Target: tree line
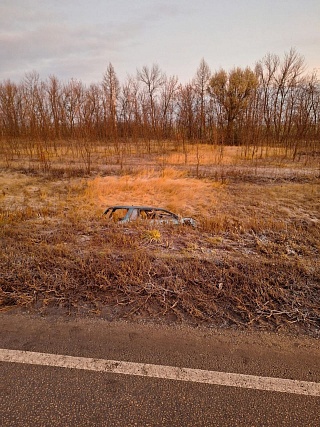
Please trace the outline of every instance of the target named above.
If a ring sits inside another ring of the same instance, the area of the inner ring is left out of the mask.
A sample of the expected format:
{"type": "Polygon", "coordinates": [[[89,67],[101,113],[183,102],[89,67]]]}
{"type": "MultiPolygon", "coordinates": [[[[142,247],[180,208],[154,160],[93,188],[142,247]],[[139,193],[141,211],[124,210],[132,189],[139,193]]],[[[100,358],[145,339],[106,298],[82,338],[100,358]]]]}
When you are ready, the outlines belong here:
{"type": "Polygon", "coordinates": [[[151,141],[168,139],[183,142],[195,141],[223,145],[270,145],[282,146],[295,156],[301,146],[319,150],[320,130],[320,85],[316,73],[307,74],[304,58],[292,49],[281,58],[274,54],[268,54],[258,62],[254,68],[234,68],[229,71],[221,69],[212,73],[206,61],[202,60],[192,80],[186,84],[181,84],[176,76],[167,76],[157,64],[137,70],[136,76],[128,76],[124,83],[120,84],[114,67],[110,62],[100,82],[86,86],[80,81],[72,79],[64,84],[54,75],[43,81],[36,72],[28,73],[19,84],[7,80],[0,83],[0,135],[3,140],[30,140],[52,141],[81,139],[89,141],[100,140],[118,141],[139,140],[151,141]]]}

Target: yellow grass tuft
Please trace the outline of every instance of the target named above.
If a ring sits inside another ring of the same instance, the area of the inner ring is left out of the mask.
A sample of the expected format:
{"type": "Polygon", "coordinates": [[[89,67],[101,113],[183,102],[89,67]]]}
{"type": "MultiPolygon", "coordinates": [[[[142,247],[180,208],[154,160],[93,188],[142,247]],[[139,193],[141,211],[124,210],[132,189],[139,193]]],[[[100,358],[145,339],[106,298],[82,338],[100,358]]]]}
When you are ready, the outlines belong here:
{"type": "Polygon", "coordinates": [[[145,230],[142,237],[148,241],[149,242],[157,242],[161,240],[161,235],[160,231],[156,229],[151,229],[153,230],[145,230]]]}

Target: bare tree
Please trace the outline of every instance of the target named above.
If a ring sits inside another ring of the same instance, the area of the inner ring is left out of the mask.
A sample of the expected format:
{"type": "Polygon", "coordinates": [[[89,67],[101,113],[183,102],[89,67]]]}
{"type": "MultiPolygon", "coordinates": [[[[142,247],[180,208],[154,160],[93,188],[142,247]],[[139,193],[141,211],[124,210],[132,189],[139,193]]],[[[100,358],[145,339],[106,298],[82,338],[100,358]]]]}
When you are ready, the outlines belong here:
{"type": "Polygon", "coordinates": [[[173,127],[173,123],[175,118],[175,104],[176,96],[178,88],[178,79],[176,76],[166,77],[165,75],[163,85],[161,88],[159,106],[160,104],[160,118],[161,122],[162,134],[163,138],[168,138],[172,136],[173,127]]]}
{"type": "Polygon", "coordinates": [[[67,84],[63,86],[62,97],[62,102],[64,114],[63,126],[65,131],[64,133],[67,138],[74,138],[83,136],[83,131],[82,124],[83,126],[82,114],[81,110],[83,106],[84,102],[84,94],[85,92],[83,84],[79,81],[72,79],[67,84]]]}
{"type": "Polygon", "coordinates": [[[275,102],[274,100],[276,95],[275,96],[274,85],[275,75],[280,64],[280,60],[278,56],[270,53],[257,63],[256,68],[256,74],[258,78],[259,82],[259,86],[258,90],[260,94],[260,107],[262,110],[262,114],[263,118],[260,124],[263,128],[266,142],[269,146],[269,140],[272,132],[273,114],[273,110],[275,102]]]}
{"type": "Polygon", "coordinates": [[[158,116],[157,105],[157,95],[159,90],[163,85],[165,81],[165,77],[157,64],[154,64],[150,70],[146,65],[140,70],[137,71],[137,75],[138,81],[143,82],[144,86],[147,95],[148,103],[144,106],[148,108],[145,109],[147,116],[150,120],[151,127],[154,135],[157,135],[158,116]]]}
{"type": "Polygon", "coordinates": [[[207,90],[211,74],[210,68],[206,62],[202,59],[198,68],[195,76],[192,82],[194,86],[197,99],[197,110],[198,132],[198,137],[201,141],[206,138],[206,107],[208,102],[207,98],[208,94],[207,90]]]}
{"type": "Polygon", "coordinates": [[[137,139],[140,134],[140,129],[142,124],[141,117],[141,106],[139,102],[139,82],[132,77],[133,76],[128,76],[127,80],[122,87],[121,92],[119,99],[120,105],[120,119],[122,127],[122,133],[125,139],[129,138],[137,139]]]}
{"type": "Polygon", "coordinates": [[[1,135],[9,139],[13,138],[17,138],[22,135],[23,130],[22,127],[22,119],[23,114],[21,110],[22,104],[22,92],[20,87],[8,80],[0,85],[0,107],[1,129],[1,135]],[[20,111],[21,115],[18,115],[20,111]]]}
{"type": "MultiPolygon", "coordinates": [[[[289,97],[292,101],[292,91],[296,86],[302,73],[305,69],[304,58],[293,49],[291,49],[289,53],[286,53],[284,59],[280,65],[278,71],[275,75],[274,79],[276,88],[274,102],[274,125],[276,137],[278,142],[288,134],[287,130],[288,122],[290,118],[290,113],[288,116],[288,108],[289,97]]],[[[292,110],[292,102],[291,104],[291,112],[292,110]]]]}
{"type": "Polygon", "coordinates": [[[104,97],[104,112],[106,128],[108,129],[107,133],[113,138],[117,138],[117,105],[119,97],[120,91],[120,85],[113,66],[110,62],[104,75],[102,84],[104,97]]]}
{"type": "Polygon", "coordinates": [[[84,96],[84,100],[83,105],[81,110],[83,127],[84,129],[83,131],[86,137],[87,138],[92,140],[97,139],[101,139],[104,134],[103,126],[102,107],[102,91],[100,85],[96,84],[91,84],[85,91],[84,96]]]}
{"type": "Polygon", "coordinates": [[[63,116],[64,114],[62,110],[63,106],[62,105],[62,87],[58,79],[54,76],[50,76],[47,85],[46,89],[47,93],[49,106],[50,110],[50,115],[51,121],[53,125],[53,129],[52,136],[54,141],[62,137],[61,133],[62,129],[63,116]]]}
{"type": "Polygon", "coordinates": [[[187,164],[187,146],[186,141],[196,139],[196,95],[195,90],[193,85],[189,83],[183,86],[181,85],[179,86],[177,96],[177,121],[176,125],[178,129],[179,136],[182,140],[182,149],[184,154],[185,162],[187,164]]]}
{"type": "Polygon", "coordinates": [[[282,60],[276,55],[268,54],[257,64],[256,70],[259,81],[260,102],[263,112],[263,118],[264,132],[268,146],[272,141],[275,146],[284,146],[287,151],[296,145],[296,138],[297,110],[301,110],[302,106],[301,99],[305,97],[305,89],[301,86],[305,78],[303,75],[305,68],[304,60],[302,56],[297,53],[295,49],[291,49],[282,60]]]}

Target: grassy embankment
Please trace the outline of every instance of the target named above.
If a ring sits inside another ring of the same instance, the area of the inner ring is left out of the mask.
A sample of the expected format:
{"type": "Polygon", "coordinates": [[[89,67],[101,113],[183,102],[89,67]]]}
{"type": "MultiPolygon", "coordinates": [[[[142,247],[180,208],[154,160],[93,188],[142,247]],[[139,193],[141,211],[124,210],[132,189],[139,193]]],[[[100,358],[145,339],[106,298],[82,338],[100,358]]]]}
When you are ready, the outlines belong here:
{"type": "Polygon", "coordinates": [[[320,324],[320,212],[319,170],[315,159],[301,159],[293,164],[284,158],[281,150],[264,152],[255,158],[239,149],[226,147],[223,151],[210,146],[189,146],[182,152],[171,147],[154,154],[144,154],[132,148],[119,158],[119,151],[97,146],[90,153],[90,171],[82,152],[64,145],[44,154],[46,158],[25,152],[2,156],[0,180],[1,193],[0,230],[1,237],[0,286],[0,302],[3,310],[18,306],[41,312],[93,313],[109,318],[148,318],[225,326],[259,327],[267,329],[283,328],[317,334],[320,324]],[[117,203],[140,204],[162,206],[181,214],[194,216],[199,222],[199,228],[160,226],[155,233],[152,227],[137,223],[124,226],[106,222],[101,212],[108,206],[117,203]]]}

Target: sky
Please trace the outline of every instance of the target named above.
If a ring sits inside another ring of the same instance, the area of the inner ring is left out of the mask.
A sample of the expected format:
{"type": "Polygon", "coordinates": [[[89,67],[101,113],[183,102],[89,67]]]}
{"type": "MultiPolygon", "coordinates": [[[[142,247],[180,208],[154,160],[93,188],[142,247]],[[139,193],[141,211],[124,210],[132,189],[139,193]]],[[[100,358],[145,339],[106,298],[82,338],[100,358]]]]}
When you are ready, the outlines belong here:
{"type": "Polygon", "coordinates": [[[66,0],[0,0],[0,81],[8,80],[20,82],[28,72],[36,71],[44,81],[51,74],[63,81],[68,81],[72,78],[80,80],[86,84],[101,82],[109,63],[113,65],[120,82],[124,83],[128,75],[135,76],[138,69],[156,64],[169,76],[176,75],[181,83],[187,83],[193,78],[203,58],[213,72],[222,68],[229,70],[235,67],[254,67],[256,62],[270,52],[281,57],[293,47],[304,57],[308,71],[316,70],[320,78],[320,0],[314,0],[66,0]]]}

